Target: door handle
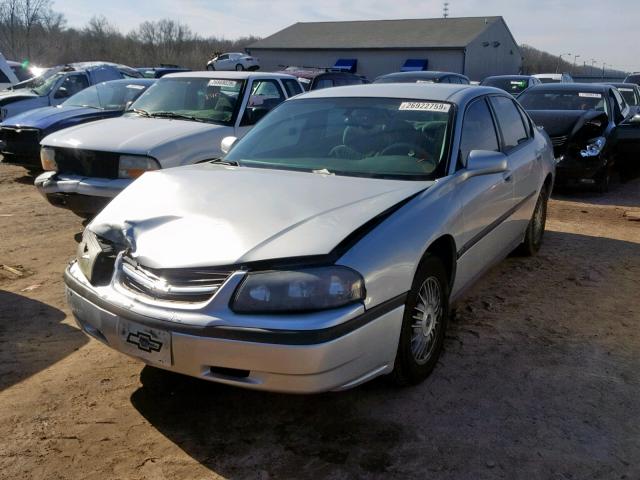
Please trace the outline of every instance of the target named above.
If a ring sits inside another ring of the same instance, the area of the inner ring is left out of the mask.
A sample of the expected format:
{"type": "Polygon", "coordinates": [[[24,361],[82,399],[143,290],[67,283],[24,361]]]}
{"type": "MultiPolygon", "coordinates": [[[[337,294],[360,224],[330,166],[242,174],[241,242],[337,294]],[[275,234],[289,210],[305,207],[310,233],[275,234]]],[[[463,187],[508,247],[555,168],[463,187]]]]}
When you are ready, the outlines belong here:
{"type": "Polygon", "coordinates": [[[505,182],[511,182],[512,180],[512,172],[508,171],[508,172],[503,173],[503,178],[505,182]]]}

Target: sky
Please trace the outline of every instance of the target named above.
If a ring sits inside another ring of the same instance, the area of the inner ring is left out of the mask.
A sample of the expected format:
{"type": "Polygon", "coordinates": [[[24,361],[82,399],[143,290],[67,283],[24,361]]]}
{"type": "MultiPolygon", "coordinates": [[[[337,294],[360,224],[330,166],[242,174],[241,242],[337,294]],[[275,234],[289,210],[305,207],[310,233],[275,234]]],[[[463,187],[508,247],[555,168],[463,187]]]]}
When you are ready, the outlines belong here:
{"type": "MultiPolygon", "coordinates": [[[[442,16],[443,1],[421,0],[116,0],[103,1],[70,0],[53,0],[53,9],[66,15],[69,27],[81,27],[94,15],[104,15],[124,33],[134,29],[143,21],[170,18],[188,25],[193,31],[205,36],[216,36],[230,39],[251,35],[265,37],[297,22],[410,18],[430,18],[442,16]]],[[[601,68],[603,62],[616,69],[640,72],[640,0],[449,0],[450,16],[503,16],[518,43],[530,45],[557,55],[571,53],[571,62],[578,54],[577,63],[590,65],[594,59],[601,68]]]]}

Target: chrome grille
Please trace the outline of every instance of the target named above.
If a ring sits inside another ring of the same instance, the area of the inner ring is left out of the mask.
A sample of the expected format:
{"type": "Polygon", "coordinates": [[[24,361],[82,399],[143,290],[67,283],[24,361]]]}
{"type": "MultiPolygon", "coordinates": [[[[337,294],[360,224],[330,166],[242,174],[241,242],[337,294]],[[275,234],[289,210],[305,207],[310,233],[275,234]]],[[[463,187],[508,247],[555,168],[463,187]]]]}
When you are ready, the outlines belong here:
{"type": "Polygon", "coordinates": [[[202,302],[210,299],[233,272],[232,270],[214,269],[153,269],[139,265],[136,261],[128,257],[123,257],[121,267],[121,284],[130,290],[151,299],[181,302],[202,302]]]}

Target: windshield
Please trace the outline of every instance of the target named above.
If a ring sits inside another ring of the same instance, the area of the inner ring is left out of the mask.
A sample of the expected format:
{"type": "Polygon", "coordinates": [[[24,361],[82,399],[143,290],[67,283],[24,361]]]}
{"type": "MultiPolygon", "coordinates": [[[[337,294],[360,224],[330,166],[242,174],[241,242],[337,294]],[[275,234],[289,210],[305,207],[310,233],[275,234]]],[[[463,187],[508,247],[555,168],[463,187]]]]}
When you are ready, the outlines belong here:
{"type": "Polygon", "coordinates": [[[87,107],[105,110],[124,110],[127,103],[135,100],[147,87],[146,85],[132,84],[119,81],[102,83],[85,89],[74,95],[64,102],[61,106],[68,106],[87,107]]]}
{"type": "Polygon", "coordinates": [[[45,78],[41,77],[36,77],[29,82],[33,82],[26,88],[30,88],[35,93],[40,96],[47,95],[52,89],[60,78],[63,78],[67,73],[61,72],[45,78]]]}
{"type": "Polygon", "coordinates": [[[518,94],[525,90],[528,86],[528,80],[526,79],[495,78],[488,78],[483,81],[482,85],[486,86],[490,86],[494,87],[499,88],[513,94],[518,94]]]}
{"type": "Polygon", "coordinates": [[[224,159],[244,166],[288,169],[343,175],[421,180],[432,179],[445,175],[450,127],[453,110],[450,103],[384,98],[319,98],[288,101],[275,109],[260,122],[237,144],[224,159]]]}
{"type": "Polygon", "coordinates": [[[43,71],[41,74],[30,79],[19,83],[12,86],[10,90],[27,89],[32,89],[40,86],[49,78],[59,71],[63,67],[53,67],[43,71]]]}
{"type": "Polygon", "coordinates": [[[630,75],[625,79],[625,83],[631,83],[640,84],[640,74],[632,74],[634,75],[630,75]]]}
{"type": "Polygon", "coordinates": [[[232,125],[236,114],[236,106],[244,84],[244,80],[217,79],[205,78],[166,78],[160,80],[146,92],[131,106],[131,110],[144,115],[163,117],[170,117],[232,125]]]}
{"type": "Polygon", "coordinates": [[[560,78],[542,77],[537,77],[540,81],[540,82],[544,84],[553,83],[561,83],[561,79],[560,78]]]}
{"type": "Polygon", "coordinates": [[[606,111],[606,103],[601,93],[572,91],[551,91],[527,90],[518,97],[518,101],[527,110],[588,110],[593,109],[599,111],[606,111]]]}
{"type": "Polygon", "coordinates": [[[628,104],[632,106],[636,106],[640,105],[640,99],[636,90],[632,87],[618,87],[618,91],[620,92],[624,99],[628,104]]]}

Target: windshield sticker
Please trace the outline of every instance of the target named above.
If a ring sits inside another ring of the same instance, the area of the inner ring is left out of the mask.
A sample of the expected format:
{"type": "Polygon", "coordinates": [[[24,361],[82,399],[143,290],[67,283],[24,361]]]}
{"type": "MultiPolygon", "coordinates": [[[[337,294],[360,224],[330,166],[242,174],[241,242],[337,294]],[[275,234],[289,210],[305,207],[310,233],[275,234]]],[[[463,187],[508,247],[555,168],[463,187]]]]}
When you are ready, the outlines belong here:
{"type": "Polygon", "coordinates": [[[298,77],[298,80],[302,83],[310,83],[311,81],[311,80],[306,78],[298,77]]]}
{"type": "Polygon", "coordinates": [[[602,98],[602,95],[599,93],[589,93],[581,92],[578,94],[580,97],[593,98],[602,98]]]}
{"type": "Polygon", "coordinates": [[[237,83],[236,81],[232,80],[217,79],[213,79],[208,82],[208,86],[221,87],[235,87],[237,83]]]}
{"type": "Polygon", "coordinates": [[[431,84],[435,82],[432,80],[416,80],[415,84],[416,83],[427,83],[431,84]]]}
{"type": "Polygon", "coordinates": [[[447,113],[450,109],[450,104],[445,103],[423,102],[402,102],[399,107],[399,110],[424,111],[440,112],[447,113]]]}
{"type": "Polygon", "coordinates": [[[632,92],[635,91],[631,88],[627,88],[619,87],[618,89],[619,91],[628,92],[632,92]]]}
{"type": "Polygon", "coordinates": [[[127,88],[139,90],[144,89],[145,87],[141,85],[130,84],[125,87],[127,88]]]}
{"type": "Polygon", "coordinates": [[[510,81],[511,86],[512,85],[521,86],[525,86],[526,84],[526,82],[524,81],[510,81]]]}

